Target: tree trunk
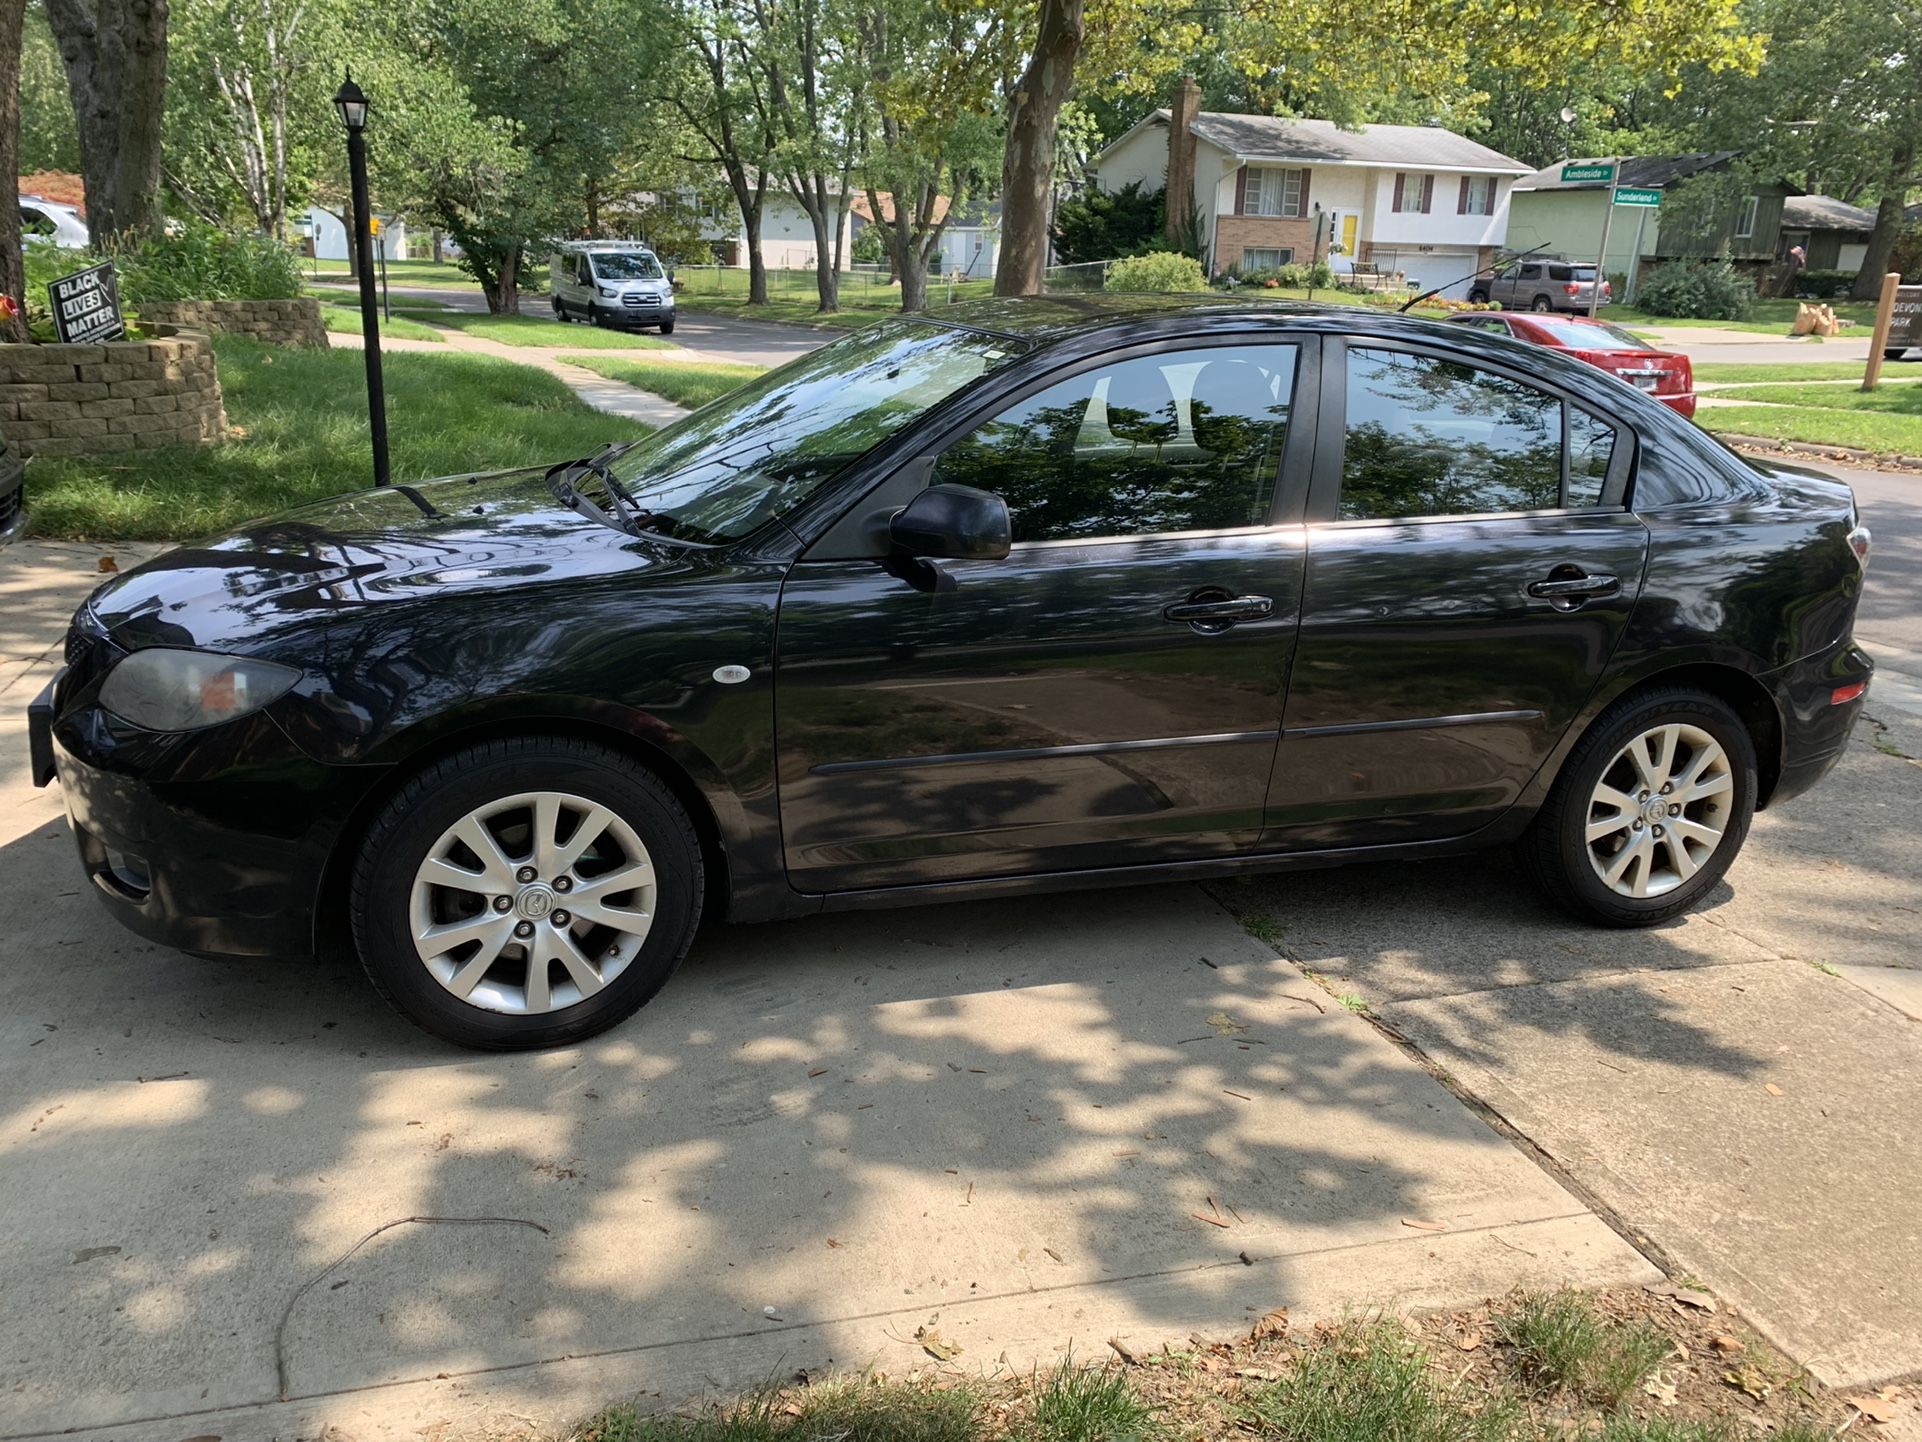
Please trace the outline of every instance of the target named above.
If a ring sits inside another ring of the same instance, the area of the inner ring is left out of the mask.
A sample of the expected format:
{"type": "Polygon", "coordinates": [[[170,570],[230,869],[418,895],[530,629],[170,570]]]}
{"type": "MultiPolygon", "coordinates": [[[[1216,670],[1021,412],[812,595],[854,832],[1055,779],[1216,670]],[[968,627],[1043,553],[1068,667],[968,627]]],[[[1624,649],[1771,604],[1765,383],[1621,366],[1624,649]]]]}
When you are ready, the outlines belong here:
{"type": "Polygon", "coordinates": [[[995,282],[997,296],[1038,295],[1043,289],[1048,247],[1049,204],[1052,192],[1058,114],[1069,93],[1084,34],[1084,0],[1041,0],[1034,53],[1011,95],[1008,134],[1004,149],[1002,247],[995,282]]]}
{"type": "Polygon", "coordinates": [[[918,257],[911,257],[908,263],[901,268],[901,310],[905,312],[926,311],[928,304],[928,271],[925,263],[920,262],[918,257]]]}
{"type": "Polygon", "coordinates": [[[1864,262],[1851,290],[1852,299],[1873,301],[1879,298],[1882,284],[1896,240],[1904,222],[1904,201],[1909,169],[1914,159],[1914,152],[1906,150],[1896,155],[1877,210],[1875,225],[1868,242],[1864,262]]]}
{"type": "MultiPolygon", "coordinates": [[[[0,0],[0,175],[19,176],[20,69],[25,0],[0,0]]],[[[18,205],[0,205],[0,292],[12,298],[18,308],[13,318],[0,317],[0,340],[23,343],[29,339],[25,318],[25,287],[18,205]]]]}
{"type": "Polygon", "coordinates": [[[497,270],[495,286],[486,292],[490,313],[500,315],[520,315],[519,273],[522,249],[518,244],[507,249],[497,270]]]}
{"type": "Polygon", "coordinates": [[[600,238],[600,188],[595,181],[590,180],[586,186],[585,199],[586,231],[588,238],[600,238]]]}
{"type": "Polygon", "coordinates": [[[46,7],[67,74],[76,119],[90,230],[97,244],[158,233],[162,220],[158,199],[161,174],[161,140],[165,98],[168,20],[168,0],[49,0],[46,7]]]}
{"type": "Polygon", "coordinates": [[[821,313],[838,312],[838,258],[831,227],[836,217],[830,209],[825,179],[818,175],[802,177],[801,183],[792,187],[793,193],[808,215],[816,243],[817,310],[821,313]]]}

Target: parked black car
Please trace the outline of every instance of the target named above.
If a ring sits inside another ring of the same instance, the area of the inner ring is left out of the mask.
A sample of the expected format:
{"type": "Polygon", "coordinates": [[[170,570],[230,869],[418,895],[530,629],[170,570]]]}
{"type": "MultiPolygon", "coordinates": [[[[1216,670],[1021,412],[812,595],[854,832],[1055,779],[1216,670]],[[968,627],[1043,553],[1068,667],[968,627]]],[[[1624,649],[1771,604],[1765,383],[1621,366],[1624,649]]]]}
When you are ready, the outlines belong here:
{"type": "Polygon", "coordinates": [[[75,616],[63,673],[33,706],[34,771],[61,780],[84,867],[114,914],[141,934],[202,954],[309,953],[343,923],[379,989],[429,1031],[467,1045],[512,1049],[575,1041],[626,1017],[665,983],[703,917],[757,920],[828,910],[1518,846],[1523,868],[1566,908],[1608,926],[1652,925],[1695,904],[1734,860],[1754,810],[1804,791],[1841,753],[1873,667],[1850,637],[1869,546],[1847,487],[1813,473],[1749,462],[1595,369],[1540,347],[1360,309],[1101,297],[983,303],[872,326],[785,367],[649,438],[551,469],[479,474],[343,495],[164,556],[103,585],[75,616]]]}
{"type": "Polygon", "coordinates": [[[24,530],[26,521],[24,470],[24,461],[10,448],[4,436],[0,436],[0,545],[11,542],[24,530]]]}

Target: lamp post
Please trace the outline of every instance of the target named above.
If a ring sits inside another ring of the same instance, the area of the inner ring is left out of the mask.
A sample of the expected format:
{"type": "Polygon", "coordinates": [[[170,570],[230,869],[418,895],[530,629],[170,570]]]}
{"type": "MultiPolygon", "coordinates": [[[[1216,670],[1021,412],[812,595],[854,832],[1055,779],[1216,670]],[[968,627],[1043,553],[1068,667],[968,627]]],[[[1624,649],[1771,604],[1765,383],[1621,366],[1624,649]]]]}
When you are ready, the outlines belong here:
{"type": "Polygon", "coordinates": [[[375,294],[364,129],[370,104],[349,73],[333,99],[346,130],[351,183],[352,237],[360,294],[375,486],[389,484],[389,459],[383,383],[379,345],[379,310],[375,294]]]}

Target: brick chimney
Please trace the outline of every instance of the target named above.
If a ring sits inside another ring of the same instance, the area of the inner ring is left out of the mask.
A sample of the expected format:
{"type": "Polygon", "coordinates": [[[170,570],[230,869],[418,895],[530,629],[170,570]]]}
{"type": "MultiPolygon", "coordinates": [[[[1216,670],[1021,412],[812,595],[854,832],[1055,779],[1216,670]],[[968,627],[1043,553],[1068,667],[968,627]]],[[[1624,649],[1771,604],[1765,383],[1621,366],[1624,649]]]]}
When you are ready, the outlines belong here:
{"type": "Polygon", "coordinates": [[[1194,169],[1196,144],[1191,125],[1199,110],[1201,91],[1193,77],[1183,77],[1176,88],[1171,101],[1166,172],[1166,238],[1171,244],[1179,245],[1185,237],[1193,212],[1194,169]]]}

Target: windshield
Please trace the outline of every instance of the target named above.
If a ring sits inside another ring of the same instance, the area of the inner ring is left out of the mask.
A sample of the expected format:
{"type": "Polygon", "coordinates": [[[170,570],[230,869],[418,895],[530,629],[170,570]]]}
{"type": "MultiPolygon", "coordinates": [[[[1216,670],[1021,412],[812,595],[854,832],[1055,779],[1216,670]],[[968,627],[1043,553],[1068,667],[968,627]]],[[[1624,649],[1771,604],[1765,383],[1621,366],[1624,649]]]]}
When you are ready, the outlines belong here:
{"type": "Polygon", "coordinates": [[[768,521],[786,514],[846,467],[984,374],[1023,353],[1020,344],[1001,337],[906,319],[882,322],[791,362],[638,443],[612,463],[612,472],[635,496],[646,529],[678,539],[713,544],[740,539],[768,521]]]}
{"type": "Polygon", "coordinates": [[[616,252],[593,253],[589,256],[595,277],[604,280],[654,280],[664,278],[664,273],[655,256],[648,253],[616,252]]]}
{"type": "Polygon", "coordinates": [[[1570,348],[1598,351],[1645,351],[1653,348],[1624,329],[1612,324],[1596,321],[1531,317],[1533,325],[1551,334],[1560,345],[1570,348]]]}

